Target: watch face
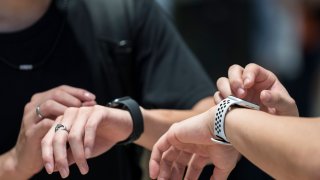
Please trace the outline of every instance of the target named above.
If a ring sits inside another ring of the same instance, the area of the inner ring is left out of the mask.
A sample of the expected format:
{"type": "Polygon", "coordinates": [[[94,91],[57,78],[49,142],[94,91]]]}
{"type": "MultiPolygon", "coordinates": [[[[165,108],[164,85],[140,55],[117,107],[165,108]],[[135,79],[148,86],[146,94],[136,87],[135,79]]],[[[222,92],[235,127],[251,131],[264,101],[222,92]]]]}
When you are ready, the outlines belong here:
{"type": "Polygon", "coordinates": [[[124,105],[124,101],[129,100],[127,99],[132,99],[128,96],[126,96],[124,97],[118,98],[114,100],[113,101],[108,103],[108,106],[113,108],[126,109],[128,108],[124,105]]]}

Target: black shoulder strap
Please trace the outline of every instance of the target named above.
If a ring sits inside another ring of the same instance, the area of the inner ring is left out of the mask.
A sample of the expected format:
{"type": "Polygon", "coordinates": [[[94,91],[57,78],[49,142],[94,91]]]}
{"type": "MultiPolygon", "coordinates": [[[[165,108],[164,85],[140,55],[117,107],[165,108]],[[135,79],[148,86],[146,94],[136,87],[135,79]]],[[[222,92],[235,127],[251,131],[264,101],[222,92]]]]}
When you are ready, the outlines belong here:
{"type": "MultiPolygon", "coordinates": [[[[96,29],[99,37],[104,40],[104,44],[105,42],[109,48],[109,52],[110,58],[107,58],[112,62],[109,62],[109,66],[111,65],[118,74],[120,81],[121,88],[125,96],[130,96],[135,97],[134,69],[133,52],[133,31],[134,7],[133,0],[99,0],[99,4],[89,3],[95,5],[94,10],[94,20],[96,25],[96,29]]],[[[117,88],[113,86],[112,88],[117,88]]],[[[86,0],[91,1],[93,0],[86,0]]]]}
{"type": "Polygon", "coordinates": [[[134,7],[133,0],[94,0],[97,2],[92,4],[91,0],[86,0],[87,4],[94,10],[93,16],[93,20],[95,27],[97,35],[103,43],[108,46],[110,58],[105,59],[111,61],[107,64],[112,67],[118,75],[120,79],[121,88],[123,92],[123,96],[135,96],[134,83],[134,74],[133,48],[132,43],[133,45],[133,33],[132,31],[133,27],[134,11],[134,7]]]}
{"type": "Polygon", "coordinates": [[[108,93],[116,97],[128,95],[134,97],[135,97],[134,86],[134,64],[132,54],[132,32],[131,32],[134,16],[134,0],[55,0],[59,8],[67,5],[68,20],[76,35],[80,43],[90,58],[90,62],[94,71],[94,79],[98,87],[97,89],[101,95],[108,93]],[[101,83],[109,83],[107,86],[113,90],[108,89],[102,90],[101,83]],[[110,72],[113,73],[110,78],[110,72]],[[107,79],[101,76],[107,76],[107,79]]]}

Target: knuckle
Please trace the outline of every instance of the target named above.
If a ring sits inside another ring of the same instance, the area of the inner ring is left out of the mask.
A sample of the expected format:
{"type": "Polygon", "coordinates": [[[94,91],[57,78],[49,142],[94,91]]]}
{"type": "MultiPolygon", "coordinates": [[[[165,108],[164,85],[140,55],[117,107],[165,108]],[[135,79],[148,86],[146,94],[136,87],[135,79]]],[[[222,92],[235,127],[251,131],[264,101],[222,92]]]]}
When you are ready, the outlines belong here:
{"type": "Polygon", "coordinates": [[[228,70],[229,72],[234,70],[240,68],[241,66],[237,64],[234,64],[230,66],[228,70]]]}
{"type": "Polygon", "coordinates": [[[224,82],[225,82],[227,78],[225,77],[221,77],[217,80],[216,84],[218,88],[219,87],[222,86],[224,82]]]}
{"type": "Polygon", "coordinates": [[[48,138],[43,138],[41,141],[41,147],[46,147],[50,145],[50,144],[47,139],[48,138]]]}
{"type": "Polygon", "coordinates": [[[59,99],[63,91],[59,89],[58,89],[52,92],[52,98],[55,99],[59,99]]]}
{"type": "Polygon", "coordinates": [[[81,137],[76,134],[72,132],[70,132],[70,134],[68,136],[68,141],[71,142],[81,142],[81,137]]]}
{"type": "Polygon", "coordinates": [[[59,89],[63,90],[69,88],[70,88],[70,86],[63,84],[64,85],[60,85],[57,89],[59,89]]]}
{"type": "Polygon", "coordinates": [[[30,128],[26,130],[24,134],[25,137],[28,141],[28,139],[32,139],[34,132],[32,128],[30,128]]]}
{"type": "Polygon", "coordinates": [[[25,105],[24,109],[24,113],[26,113],[34,109],[35,107],[32,106],[34,105],[30,102],[29,102],[25,105]]]}
{"type": "Polygon", "coordinates": [[[31,100],[32,101],[36,100],[38,97],[39,95],[40,97],[40,93],[34,93],[36,94],[32,95],[31,100]]]}
{"type": "Polygon", "coordinates": [[[245,68],[253,68],[260,67],[255,63],[251,63],[247,64],[245,68]]]}
{"type": "Polygon", "coordinates": [[[45,111],[49,110],[53,108],[55,103],[54,102],[53,100],[49,100],[45,101],[45,102],[41,104],[41,110],[42,112],[45,111]]]}
{"type": "Polygon", "coordinates": [[[66,144],[66,141],[62,138],[59,137],[59,138],[56,136],[54,136],[53,140],[53,144],[52,142],[53,146],[57,147],[61,147],[66,144]]]}

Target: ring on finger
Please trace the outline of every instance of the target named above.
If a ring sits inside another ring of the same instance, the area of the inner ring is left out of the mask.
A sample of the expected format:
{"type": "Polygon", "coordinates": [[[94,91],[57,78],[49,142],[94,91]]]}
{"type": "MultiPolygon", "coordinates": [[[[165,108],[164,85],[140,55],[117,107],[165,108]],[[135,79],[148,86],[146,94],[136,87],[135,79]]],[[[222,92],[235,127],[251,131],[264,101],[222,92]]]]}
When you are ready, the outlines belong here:
{"type": "Polygon", "coordinates": [[[36,110],[36,115],[41,119],[45,118],[44,117],[40,110],[40,105],[37,105],[36,110]]]}
{"type": "Polygon", "coordinates": [[[71,131],[69,130],[68,129],[65,125],[61,124],[57,124],[55,127],[55,132],[57,132],[59,130],[63,130],[67,132],[68,133],[71,131]]]}

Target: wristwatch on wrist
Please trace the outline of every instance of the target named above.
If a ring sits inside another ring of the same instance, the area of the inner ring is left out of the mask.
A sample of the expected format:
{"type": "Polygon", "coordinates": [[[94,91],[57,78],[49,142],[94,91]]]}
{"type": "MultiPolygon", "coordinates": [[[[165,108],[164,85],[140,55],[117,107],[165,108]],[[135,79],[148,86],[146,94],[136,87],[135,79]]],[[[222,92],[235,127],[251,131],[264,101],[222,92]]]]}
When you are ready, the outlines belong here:
{"type": "Polygon", "coordinates": [[[259,110],[261,108],[257,105],[233,96],[228,96],[228,97],[220,102],[217,106],[213,127],[214,127],[214,135],[216,136],[216,140],[215,138],[211,138],[212,141],[221,144],[230,145],[230,143],[227,138],[226,139],[224,124],[225,126],[225,119],[226,115],[230,110],[232,106],[237,107],[243,107],[251,109],[259,110]]]}
{"type": "Polygon", "coordinates": [[[144,129],[143,117],[138,103],[130,97],[129,96],[125,96],[127,97],[118,98],[112,101],[107,104],[108,107],[117,108],[129,111],[130,114],[133,122],[133,130],[129,137],[123,141],[122,141],[117,144],[124,145],[129,144],[133,142],[139,138],[142,133],[143,133],[144,129]]]}

